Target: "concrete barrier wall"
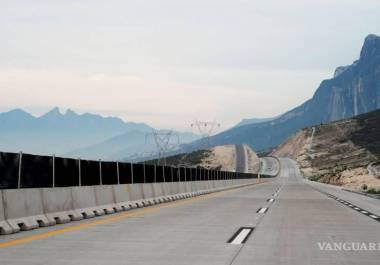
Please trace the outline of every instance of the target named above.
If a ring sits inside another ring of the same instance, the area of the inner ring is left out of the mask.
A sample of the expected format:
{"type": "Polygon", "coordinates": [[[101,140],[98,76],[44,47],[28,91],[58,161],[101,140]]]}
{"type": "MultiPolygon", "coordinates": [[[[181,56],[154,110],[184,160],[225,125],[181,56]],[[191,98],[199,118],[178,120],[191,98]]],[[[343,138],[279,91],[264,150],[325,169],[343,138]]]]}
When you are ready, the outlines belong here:
{"type": "Polygon", "coordinates": [[[142,186],[143,193],[144,197],[143,197],[144,199],[153,198],[155,197],[153,186],[153,184],[149,183],[151,184],[141,184],[142,186]]]}
{"type": "Polygon", "coordinates": [[[3,190],[3,199],[4,215],[8,223],[11,227],[14,232],[21,230],[28,230],[36,228],[40,226],[48,226],[56,224],[54,220],[49,220],[44,214],[42,199],[41,189],[22,189],[18,190],[3,190]]]}
{"type": "Polygon", "coordinates": [[[188,192],[186,190],[186,183],[184,182],[178,182],[178,187],[179,193],[184,193],[188,192]]]}
{"type": "Polygon", "coordinates": [[[185,190],[187,193],[192,191],[191,188],[191,184],[192,183],[188,182],[183,183],[185,184],[185,190]]]}
{"type": "Polygon", "coordinates": [[[154,196],[157,197],[161,197],[165,195],[164,192],[163,187],[163,183],[153,183],[152,185],[154,193],[154,196]]]}
{"type": "Polygon", "coordinates": [[[0,190],[0,234],[9,234],[13,233],[13,229],[10,226],[6,221],[5,215],[4,212],[3,196],[3,191],[0,190]]]}
{"type": "Polygon", "coordinates": [[[229,186],[233,186],[250,183],[254,183],[257,180],[245,179],[243,180],[203,181],[164,183],[110,185],[55,188],[0,190],[0,233],[5,234],[17,232],[20,230],[28,230],[43,226],[53,225],[57,223],[63,223],[115,212],[137,207],[141,207],[151,205],[148,201],[152,200],[153,204],[168,201],[165,199],[154,199],[160,197],[170,196],[169,201],[184,198],[191,195],[179,195],[186,193],[202,191],[204,192],[229,186]]]}
{"type": "Polygon", "coordinates": [[[176,194],[180,193],[179,190],[179,186],[178,182],[174,182],[170,183],[171,185],[171,190],[172,194],[176,194]]]}
{"type": "Polygon", "coordinates": [[[81,214],[83,217],[88,218],[94,217],[95,215],[99,216],[104,214],[104,211],[102,211],[96,208],[97,205],[96,202],[94,187],[92,186],[85,186],[83,187],[71,187],[72,191],[73,207],[77,213],[81,214]]]}
{"type": "Polygon", "coordinates": [[[166,182],[162,184],[164,195],[167,196],[172,194],[172,187],[170,182],[166,182]]]}
{"type": "Polygon", "coordinates": [[[72,195],[72,188],[41,188],[42,196],[42,202],[45,213],[48,219],[53,220],[60,224],[69,222],[73,220],[79,220],[84,219],[82,215],[75,212],[74,207],[72,195]]]}
{"type": "Polygon", "coordinates": [[[95,197],[96,203],[97,208],[104,211],[106,214],[115,213],[113,212],[121,211],[121,209],[117,206],[113,187],[112,185],[102,185],[98,186],[94,186],[95,197]]]}
{"type": "Polygon", "coordinates": [[[134,207],[132,205],[130,202],[131,201],[130,190],[129,185],[125,184],[120,184],[122,185],[112,185],[113,191],[115,198],[116,205],[122,210],[127,210],[134,207]]]}
{"type": "Polygon", "coordinates": [[[144,199],[144,194],[142,184],[129,184],[130,195],[130,199],[133,201],[140,200],[144,199]]]}

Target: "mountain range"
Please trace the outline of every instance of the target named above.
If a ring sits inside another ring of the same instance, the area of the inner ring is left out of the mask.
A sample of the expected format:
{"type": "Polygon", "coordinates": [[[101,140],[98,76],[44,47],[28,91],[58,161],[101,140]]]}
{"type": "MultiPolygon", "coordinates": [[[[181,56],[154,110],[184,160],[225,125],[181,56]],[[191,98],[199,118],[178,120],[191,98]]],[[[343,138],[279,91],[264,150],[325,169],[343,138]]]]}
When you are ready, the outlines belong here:
{"type": "MultiPolygon", "coordinates": [[[[151,140],[145,141],[147,134],[152,132],[153,128],[143,123],[125,122],[119,118],[111,117],[103,117],[99,115],[87,113],[83,114],[78,114],[70,109],[63,113],[60,112],[59,108],[55,107],[50,111],[40,117],[36,117],[20,109],[15,109],[4,113],[0,113],[0,151],[17,152],[21,151],[28,153],[47,155],[55,154],[73,157],[80,157],[88,159],[120,159],[128,157],[137,152],[141,153],[145,151],[153,152],[156,150],[155,143],[151,140]]],[[[197,135],[189,133],[178,133],[181,142],[189,142],[197,139],[197,135]]]]}
{"type": "MultiPolygon", "coordinates": [[[[380,37],[372,34],[366,37],[360,53],[360,58],[351,65],[338,67],[335,72],[334,77],[330,79],[322,81],[312,98],[301,105],[287,112],[279,117],[269,121],[244,125],[232,128],[210,138],[209,143],[210,146],[229,144],[247,144],[257,151],[269,149],[278,145],[291,135],[301,128],[317,124],[326,123],[337,120],[351,117],[380,108],[380,37]]],[[[183,147],[183,152],[204,148],[199,140],[183,147]]]]}
{"type": "MultiPolygon", "coordinates": [[[[207,139],[208,146],[203,145],[205,141],[197,140],[198,136],[191,133],[177,133],[180,142],[184,143],[171,154],[188,152],[219,145],[234,144],[247,144],[256,151],[267,150],[277,146],[290,136],[302,128],[310,126],[348,118],[380,108],[380,37],[372,34],[366,37],[358,59],[350,65],[336,68],[333,78],[322,81],[311,99],[299,106],[275,118],[263,119],[245,119],[234,127],[207,139]]],[[[150,157],[156,148],[153,139],[147,139],[146,134],[152,132],[153,128],[143,123],[125,122],[118,118],[101,116],[87,113],[80,115],[69,109],[66,113],[61,113],[57,107],[40,117],[36,117],[20,109],[16,109],[5,113],[0,113],[0,150],[15,152],[20,151],[39,154],[53,154],[94,159],[130,159],[143,156],[150,157]]],[[[169,144],[174,145],[174,141],[169,144]]]]}

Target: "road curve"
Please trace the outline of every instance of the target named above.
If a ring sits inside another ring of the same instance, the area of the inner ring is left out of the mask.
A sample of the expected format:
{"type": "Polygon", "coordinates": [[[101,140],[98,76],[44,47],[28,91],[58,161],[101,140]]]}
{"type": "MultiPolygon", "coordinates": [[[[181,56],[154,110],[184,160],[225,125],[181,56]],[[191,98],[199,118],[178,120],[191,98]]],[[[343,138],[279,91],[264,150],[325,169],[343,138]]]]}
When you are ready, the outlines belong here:
{"type": "Polygon", "coordinates": [[[260,166],[260,171],[259,173],[263,175],[267,175],[274,176],[278,175],[280,169],[280,165],[278,160],[276,158],[272,157],[262,157],[261,159],[260,157],[261,168],[260,166]]]}

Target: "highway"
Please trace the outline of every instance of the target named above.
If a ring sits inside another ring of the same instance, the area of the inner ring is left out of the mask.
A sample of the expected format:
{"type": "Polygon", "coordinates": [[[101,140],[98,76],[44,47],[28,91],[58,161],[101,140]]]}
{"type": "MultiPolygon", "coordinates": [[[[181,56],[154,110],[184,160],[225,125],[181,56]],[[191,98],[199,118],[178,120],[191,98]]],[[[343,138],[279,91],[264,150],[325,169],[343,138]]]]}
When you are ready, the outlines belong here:
{"type": "Polygon", "coordinates": [[[275,176],[279,173],[280,169],[280,166],[278,162],[275,158],[271,157],[262,157],[264,158],[260,158],[261,163],[260,174],[263,174],[275,176]]]}
{"type": "MultiPolygon", "coordinates": [[[[319,244],[346,242],[376,243],[380,241],[380,223],[375,217],[380,215],[380,205],[378,200],[345,191],[328,185],[312,183],[303,179],[294,161],[285,158],[281,160],[281,170],[279,176],[251,186],[202,196],[82,221],[15,234],[0,237],[0,264],[14,265],[63,264],[93,265],[98,264],[122,265],[129,264],[254,264],[303,264],[327,265],[334,264],[379,264],[380,251],[343,251],[321,250],[319,244]]],[[[265,158],[261,173],[274,172],[276,165],[275,158],[265,158]]]]}

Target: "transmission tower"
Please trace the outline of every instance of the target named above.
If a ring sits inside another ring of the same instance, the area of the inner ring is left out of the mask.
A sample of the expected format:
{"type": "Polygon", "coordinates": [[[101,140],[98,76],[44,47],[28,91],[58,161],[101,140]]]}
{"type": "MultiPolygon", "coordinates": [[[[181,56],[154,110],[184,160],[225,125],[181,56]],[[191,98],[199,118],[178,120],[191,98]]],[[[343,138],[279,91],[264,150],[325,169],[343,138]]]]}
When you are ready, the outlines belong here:
{"type": "Polygon", "coordinates": [[[196,120],[195,122],[191,124],[192,129],[193,128],[196,127],[201,137],[201,144],[203,148],[206,148],[210,146],[210,137],[212,134],[216,129],[221,127],[221,124],[215,121],[200,121],[196,120]]]}
{"type": "Polygon", "coordinates": [[[173,130],[167,131],[160,131],[153,129],[152,128],[152,132],[146,134],[146,142],[149,137],[153,137],[154,141],[156,145],[157,151],[158,164],[161,164],[166,165],[166,155],[171,151],[178,147],[180,143],[180,141],[179,137],[177,133],[173,132],[173,130]]]}

